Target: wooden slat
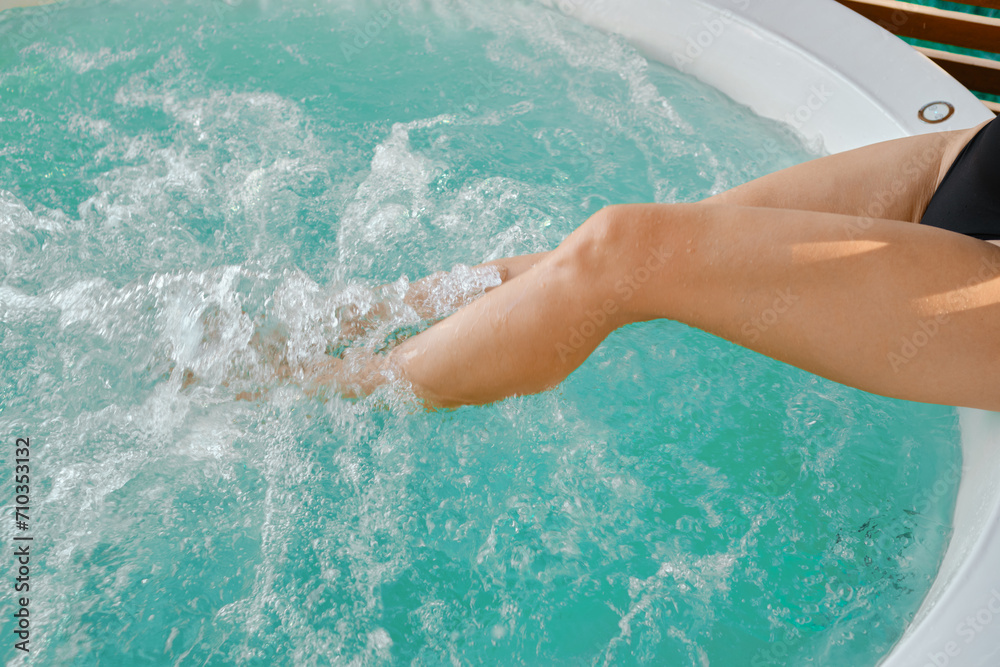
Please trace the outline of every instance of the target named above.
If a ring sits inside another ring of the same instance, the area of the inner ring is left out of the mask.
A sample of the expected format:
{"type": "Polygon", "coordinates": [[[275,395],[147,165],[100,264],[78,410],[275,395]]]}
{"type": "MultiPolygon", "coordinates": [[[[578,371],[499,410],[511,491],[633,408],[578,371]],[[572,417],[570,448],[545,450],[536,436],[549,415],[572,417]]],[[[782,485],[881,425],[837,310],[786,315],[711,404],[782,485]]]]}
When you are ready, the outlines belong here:
{"type": "Polygon", "coordinates": [[[920,52],[929,57],[963,85],[972,90],[992,94],[1000,94],[1000,61],[985,59],[921,47],[916,47],[920,52]]]}
{"type": "Polygon", "coordinates": [[[1000,115],[1000,103],[997,102],[987,101],[984,100],[983,103],[995,114],[1000,115]]]}
{"type": "Polygon", "coordinates": [[[894,0],[838,0],[843,4],[880,25],[894,34],[951,45],[991,52],[1000,52],[1000,19],[992,18],[922,6],[894,0]]]}

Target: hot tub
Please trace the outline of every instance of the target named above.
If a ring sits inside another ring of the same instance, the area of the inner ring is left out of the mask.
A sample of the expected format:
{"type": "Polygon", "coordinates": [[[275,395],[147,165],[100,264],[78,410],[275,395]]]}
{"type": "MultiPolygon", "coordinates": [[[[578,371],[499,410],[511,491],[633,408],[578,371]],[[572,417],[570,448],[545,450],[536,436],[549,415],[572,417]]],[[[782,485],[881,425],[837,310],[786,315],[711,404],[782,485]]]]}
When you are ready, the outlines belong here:
{"type": "MultiPolygon", "coordinates": [[[[835,4],[800,0],[761,2],[753,0],[717,0],[714,4],[683,1],[626,0],[611,7],[598,0],[561,0],[556,6],[565,13],[604,29],[622,33],[651,56],[702,79],[763,116],[783,121],[798,131],[815,149],[835,152],[889,138],[938,129],[953,129],[970,126],[988,118],[986,110],[963,89],[909,48],[835,4]],[[849,53],[838,55],[839,41],[829,35],[856,34],[849,53]],[[925,117],[943,122],[926,123],[917,116],[923,108],[925,117]],[[883,62],[882,68],[872,69],[871,62],[883,62]],[[857,44],[869,43],[871,50],[858,48],[857,44]],[[825,63],[844,63],[836,69],[825,63]]],[[[992,414],[962,410],[965,468],[954,524],[955,535],[936,582],[905,637],[885,665],[991,664],[990,657],[997,647],[988,628],[1000,607],[1000,580],[988,570],[1000,551],[996,537],[998,494],[995,481],[998,459],[996,444],[986,442],[996,430],[992,414]]],[[[176,484],[180,474],[164,475],[155,459],[144,463],[128,457],[143,455],[122,444],[122,456],[114,456],[115,445],[102,436],[100,452],[109,459],[105,468],[91,464],[90,458],[101,458],[85,450],[65,468],[51,495],[54,503],[70,497],[69,490],[81,488],[76,471],[100,482],[97,487],[109,497],[106,520],[86,502],[90,516],[65,514],[67,529],[81,532],[75,548],[59,551],[84,561],[97,560],[99,568],[114,568],[115,588],[129,592],[143,587],[125,585],[133,578],[143,585],[148,583],[140,567],[115,551],[123,533],[116,529],[119,509],[162,497],[160,476],[176,484]],[[144,472],[130,485],[126,485],[145,464],[144,472]],[[94,538],[88,537],[90,527],[96,527],[94,538]],[[121,469],[121,475],[108,473],[121,469]]],[[[294,105],[279,104],[274,96],[256,96],[238,93],[226,98],[233,106],[222,109],[232,113],[213,113],[218,98],[198,93],[190,106],[185,106],[170,95],[156,93],[156,80],[151,94],[141,78],[129,79],[132,84],[119,91],[115,83],[116,99],[133,111],[152,106],[199,131],[190,134],[190,141],[201,141],[199,132],[217,116],[235,118],[260,114],[276,123],[296,118],[294,105]]],[[[165,456],[186,471],[201,471],[205,461],[217,462],[223,472],[231,460],[241,460],[233,448],[235,430],[225,426],[241,408],[224,399],[178,438],[169,433],[161,441],[178,445],[176,451],[168,447],[165,456]]],[[[313,603],[293,596],[272,594],[274,571],[261,567],[260,594],[244,603],[235,584],[218,616],[251,634],[260,634],[258,623],[265,623],[265,606],[280,598],[287,613],[294,614],[313,603]]],[[[253,171],[224,193],[235,192],[237,197],[227,208],[231,211],[247,206],[253,214],[269,183],[288,184],[307,198],[325,187],[314,170],[301,175],[301,180],[286,179],[281,174],[292,169],[286,160],[278,162],[276,172],[253,171]]],[[[285,527],[280,516],[309,516],[292,502],[299,494],[275,493],[280,511],[271,510],[260,521],[271,533],[262,550],[264,563],[284,559],[289,535],[304,534],[310,526],[285,527]]],[[[156,556],[172,564],[186,555],[169,551],[174,541],[160,539],[160,530],[171,528],[174,515],[170,510],[170,494],[164,502],[150,504],[142,517],[147,523],[142,536],[160,548],[156,556]]],[[[52,59],[68,62],[71,70],[82,73],[134,57],[133,52],[114,53],[98,51],[81,56],[71,49],[52,51],[52,59]]],[[[371,538],[394,522],[368,521],[377,514],[397,516],[398,499],[410,497],[393,495],[394,488],[386,487],[376,513],[363,504],[356,514],[363,519],[362,537],[371,538]]],[[[311,462],[308,446],[299,451],[288,438],[281,439],[277,455],[267,433],[282,434],[272,428],[263,430],[259,443],[264,462],[276,460],[297,467],[296,455],[311,462]]],[[[365,625],[367,645],[362,648],[370,656],[390,655],[393,635],[384,628],[365,625]]],[[[109,211],[100,195],[84,213],[97,207],[108,214],[99,216],[101,223],[119,224],[131,217],[131,201],[123,197],[118,208],[109,211]]],[[[115,635],[107,631],[110,624],[107,617],[96,625],[81,617],[77,626],[69,625],[66,650],[76,650],[75,627],[82,633],[96,628],[102,635],[112,637],[104,648],[113,649],[115,635]]],[[[332,468],[349,472],[368,459],[341,451],[325,461],[332,468]]],[[[53,557],[51,570],[68,576],[64,590],[76,590],[75,563],[67,556],[61,564],[53,557]]],[[[47,603],[50,617],[70,608],[86,610],[77,597],[68,596],[47,603]]],[[[228,284],[238,274],[227,268],[222,274],[195,274],[195,282],[228,284]]],[[[167,332],[188,331],[185,325],[198,322],[199,308],[192,307],[195,316],[176,322],[168,317],[162,328],[167,332]]],[[[45,296],[17,301],[28,312],[51,313],[45,296]]],[[[405,131],[390,131],[381,152],[400,153],[405,131]]],[[[81,117],[74,120],[77,132],[101,134],[104,126],[81,117]]],[[[499,641],[508,631],[508,626],[497,623],[485,626],[490,641],[499,641]]],[[[265,467],[262,476],[273,475],[279,488],[288,477],[280,466],[265,467]]],[[[157,291],[163,285],[185,284],[185,278],[174,273],[148,288],[157,291]]],[[[205,506],[206,492],[199,484],[185,501],[205,506]]],[[[375,460],[380,465],[397,465],[400,479],[406,474],[407,459],[375,460]]],[[[421,161],[412,170],[419,188],[434,175],[425,174],[421,161]]],[[[165,183],[172,188],[188,182],[178,178],[172,169],[166,169],[165,183]]],[[[239,554],[212,551],[219,563],[233,564],[239,554]]],[[[126,599],[128,603],[160,600],[154,591],[126,599]]],[[[220,2],[213,7],[220,13],[251,4],[220,2]]],[[[151,421],[139,411],[137,420],[123,407],[121,422],[151,421]]],[[[47,14],[37,13],[31,25],[36,32],[47,24],[47,14]]],[[[361,206],[355,218],[360,230],[368,219],[368,209],[361,206]]],[[[260,135],[270,124],[264,121],[253,129],[259,144],[268,138],[260,135]]],[[[255,478],[244,470],[232,477],[253,486],[255,478]]],[[[634,613],[613,622],[626,633],[634,613]]],[[[523,499],[516,499],[518,517],[531,514],[523,499]]],[[[358,570],[377,581],[382,567],[358,570]]],[[[97,289],[114,296],[115,289],[82,285],[78,292],[97,289]]],[[[166,58],[155,74],[169,78],[170,72],[159,71],[178,58],[166,58]]],[[[119,613],[127,628],[133,617],[130,607],[119,613]]],[[[55,306],[76,303],[77,292],[72,292],[55,306]]],[[[317,618],[316,637],[328,629],[325,619],[317,618]]],[[[303,423],[294,413],[294,400],[287,414],[288,422],[303,423]]],[[[177,522],[178,545],[190,532],[177,522]]],[[[300,468],[308,478],[317,471],[312,462],[300,468]]],[[[177,79],[192,79],[192,71],[180,68],[177,79]]],[[[338,53],[344,60],[358,55],[349,49],[338,53]]],[[[140,540],[136,551],[139,556],[150,552],[140,540]]],[[[131,339],[119,338],[128,350],[136,347],[131,339]]],[[[387,212],[401,210],[396,201],[389,201],[387,212]]],[[[219,471],[212,480],[221,484],[228,478],[219,471]]],[[[564,527],[549,533],[553,538],[566,534],[564,527]]],[[[248,542],[237,539],[230,542],[241,550],[248,542]]],[[[103,600],[99,591],[90,591],[90,600],[103,600]]],[[[171,631],[165,651],[174,643],[175,632],[171,631]]],[[[143,192],[152,191],[154,203],[157,188],[143,186],[143,192]]],[[[369,447],[367,440],[359,436],[358,447],[369,447]]],[[[233,497],[228,486],[219,499],[233,497]]],[[[386,27],[379,22],[372,29],[375,34],[386,27]]],[[[200,566],[205,559],[194,555],[191,560],[200,566]]],[[[196,285],[192,293],[200,296],[205,290],[196,285]]],[[[380,447],[379,456],[397,449],[380,447]]],[[[425,521],[427,533],[434,530],[433,522],[425,521]]],[[[262,212],[260,218],[249,218],[251,222],[268,220],[262,212]]],[[[186,304],[182,295],[169,302],[186,304]]],[[[247,161],[255,161],[254,152],[247,151],[247,161]]],[[[623,496],[622,504],[631,508],[633,503],[623,496]]],[[[168,401],[173,400],[171,391],[162,392],[168,401]]],[[[143,371],[136,376],[144,379],[152,374],[143,371]]],[[[293,57],[298,54],[293,48],[284,52],[293,57]]],[[[476,487],[469,476],[462,483],[476,487]]],[[[357,559],[362,565],[375,563],[371,560],[357,559]]],[[[718,608],[711,599],[705,608],[718,608]]],[[[469,617],[468,609],[455,616],[469,617]]],[[[239,582],[239,572],[228,578],[239,582]]],[[[92,580],[103,581],[100,571],[92,580]]],[[[334,578],[325,570],[319,576],[334,578]]],[[[637,598],[637,609],[646,603],[637,598]]],[[[175,644],[193,641],[191,636],[175,644]]],[[[75,314],[64,327],[73,325],[75,314]]],[[[592,479],[589,471],[580,478],[592,479]]],[[[364,45],[365,34],[356,42],[364,45]]],[[[188,582],[200,581],[197,577],[189,577],[188,582]]],[[[944,492],[929,495],[943,498],[944,492]]],[[[138,565],[149,564],[139,557],[138,565]]],[[[465,100],[474,105],[475,96],[465,100]]],[[[671,571],[661,568],[664,577],[671,571]]],[[[197,346],[199,336],[191,338],[197,346]]],[[[187,339],[177,341],[182,347],[187,339]]],[[[133,433],[123,426],[123,433],[133,433]]]]}
{"type": "MultiPolygon", "coordinates": [[[[784,120],[799,130],[808,141],[832,153],[902,136],[970,127],[992,118],[992,114],[967,90],[923,56],[885,30],[830,0],[712,0],[708,1],[624,0],[611,5],[600,0],[561,0],[559,9],[599,28],[621,34],[650,56],[694,75],[766,117],[784,120]]],[[[903,637],[880,664],[886,667],[925,665],[983,666],[1000,664],[1000,632],[991,624],[1000,619],[1000,453],[1000,415],[960,407],[963,451],[963,469],[950,544],[933,586],[903,637]]]]}

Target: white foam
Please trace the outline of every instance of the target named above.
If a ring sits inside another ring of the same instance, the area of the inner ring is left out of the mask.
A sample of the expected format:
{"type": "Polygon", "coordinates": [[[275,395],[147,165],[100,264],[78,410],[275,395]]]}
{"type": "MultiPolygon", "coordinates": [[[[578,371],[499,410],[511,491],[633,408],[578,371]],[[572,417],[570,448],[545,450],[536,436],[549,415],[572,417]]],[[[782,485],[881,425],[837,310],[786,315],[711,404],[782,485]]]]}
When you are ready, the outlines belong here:
{"type": "Polygon", "coordinates": [[[385,246],[398,243],[407,238],[421,239],[426,236],[417,219],[419,212],[429,207],[428,186],[443,170],[445,166],[436,163],[412,150],[409,141],[409,130],[430,127],[452,119],[451,114],[393,125],[389,135],[376,146],[368,174],[358,187],[340,220],[338,239],[338,261],[343,265],[355,267],[361,273],[368,271],[385,246]]]}

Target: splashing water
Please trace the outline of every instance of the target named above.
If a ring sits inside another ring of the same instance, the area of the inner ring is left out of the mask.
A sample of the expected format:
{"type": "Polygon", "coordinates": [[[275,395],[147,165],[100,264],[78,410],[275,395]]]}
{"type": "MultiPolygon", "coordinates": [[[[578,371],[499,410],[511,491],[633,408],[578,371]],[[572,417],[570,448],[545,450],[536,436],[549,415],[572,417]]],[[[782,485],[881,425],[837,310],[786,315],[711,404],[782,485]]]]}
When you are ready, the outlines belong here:
{"type": "MultiPolygon", "coordinates": [[[[549,249],[608,202],[696,200],[812,156],[786,127],[763,120],[695,81],[647,60],[617,37],[602,35],[535,3],[459,0],[423,2],[70,2],[0,13],[0,434],[32,438],[32,467],[31,664],[223,665],[322,664],[872,664],[892,645],[928,589],[948,539],[960,453],[954,411],[866,395],[795,370],[676,323],[655,321],[617,331],[558,390],[481,407],[425,414],[389,392],[358,401],[309,399],[294,385],[277,383],[257,401],[234,401],[236,394],[269,382],[275,346],[289,364],[301,364],[346,345],[383,346],[428,324],[402,299],[412,279],[451,267],[429,305],[438,316],[498,283],[496,271],[469,268],[482,260],[549,249]]],[[[11,614],[4,612],[2,658],[18,665],[11,614]]],[[[0,528],[9,546],[15,529],[8,503],[0,528]]]]}

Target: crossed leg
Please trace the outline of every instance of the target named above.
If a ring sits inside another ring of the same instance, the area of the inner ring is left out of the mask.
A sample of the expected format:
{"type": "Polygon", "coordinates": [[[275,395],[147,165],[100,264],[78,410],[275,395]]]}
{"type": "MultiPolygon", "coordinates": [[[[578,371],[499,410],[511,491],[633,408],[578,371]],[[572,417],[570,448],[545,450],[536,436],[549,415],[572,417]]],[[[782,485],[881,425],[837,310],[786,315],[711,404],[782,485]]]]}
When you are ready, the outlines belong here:
{"type": "Polygon", "coordinates": [[[506,261],[507,280],[487,294],[393,350],[387,357],[371,357],[361,371],[346,375],[338,359],[316,369],[315,381],[351,393],[369,392],[390,370],[406,379],[429,407],[477,404],[550,389],[578,367],[610,332],[627,323],[657,318],[675,319],[832,380],[884,395],[927,402],[1000,410],[1000,247],[946,231],[914,225],[948,165],[971,134],[949,133],[889,142],[820,160],[774,174],[698,204],[613,206],[594,215],[550,253],[506,261]],[[782,314],[765,328],[753,323],[780,302],[782,314]],[[784,207],[764,207],[772,201],[784,207]]]}
{"type": "MultiPolygon", "coordinates": [[[[966,130],[929,134],[883,142],[800,164],[753,180],[707,199],[706,203],[832,213],[868,218],[890,219],[915,223],[919,221],[928,202],[953,161],[983,124],[966,130]]],[[[548,252],[499,259],[484,264],[498,267],[505,281],[535,266],[548,252]]],[[[416,292],[419,301],[420,288],[416,292]]]]}

